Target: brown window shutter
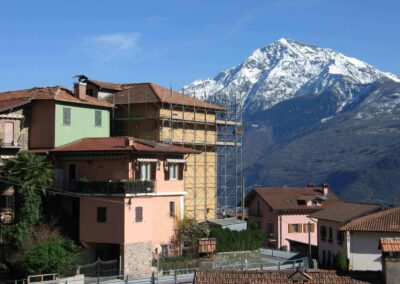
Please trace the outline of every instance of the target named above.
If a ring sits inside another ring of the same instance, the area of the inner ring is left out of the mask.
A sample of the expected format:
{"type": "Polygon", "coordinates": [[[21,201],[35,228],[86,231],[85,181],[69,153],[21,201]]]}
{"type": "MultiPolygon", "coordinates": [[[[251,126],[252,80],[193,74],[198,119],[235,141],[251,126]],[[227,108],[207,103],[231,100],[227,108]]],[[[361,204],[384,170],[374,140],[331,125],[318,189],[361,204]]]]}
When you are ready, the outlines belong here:
{"type": "Polygon", "coordinates": [[[308,232],[307,228],[308,224],[303,224],[303,230],[304,232],[308,232]]]}
{"type": "Polygon", "coordinates": [[[311,232],[315,232],[315,224],[311,224],[311,232]]]}
{"type": "Polygon", "coordinates": [[[291,232],[292,234],[293,230],[292,224],[288,224],[288,230],[290,234],[291,232]]]}
{"type": "Polygon", "coordinates": [[[183,180],[183,172],[184,164],[179,164],[178,167],[178,180],[183,180]]]}
{"type": "Polygon", "coordinates": [[[299,227],[299,232],[302,233],[303,229],[302,231],[302,227],[300,223],[298,227],[299,227]]]}
{"type": "Polygon", "coordinates": [[[151,170],[150,178],[151,180],[155,180],[156,178],[156,163],[150,163],[150,172],[151,170]]]}
{"type": "Polygon", "coordinates": [[[143,218],[143,207],[136,207],[135,210],[135,222],[142,222],[143,218]]]}

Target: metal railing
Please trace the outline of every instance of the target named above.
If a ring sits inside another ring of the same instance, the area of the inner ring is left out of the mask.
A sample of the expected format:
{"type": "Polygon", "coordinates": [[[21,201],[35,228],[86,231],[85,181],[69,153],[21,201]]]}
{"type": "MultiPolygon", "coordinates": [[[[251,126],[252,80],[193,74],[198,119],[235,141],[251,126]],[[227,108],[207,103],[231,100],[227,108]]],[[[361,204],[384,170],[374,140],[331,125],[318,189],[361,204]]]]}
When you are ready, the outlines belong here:
{"type": "Polygon", "coordinates": [[[155,183],[156,182],[152,181],[133,180],[121,181],[108,180],[110,181],[78,181],[74,182],[70,188],[73,191],[81,193],[94,194],[137,194],[154,193],[155,183]]]}

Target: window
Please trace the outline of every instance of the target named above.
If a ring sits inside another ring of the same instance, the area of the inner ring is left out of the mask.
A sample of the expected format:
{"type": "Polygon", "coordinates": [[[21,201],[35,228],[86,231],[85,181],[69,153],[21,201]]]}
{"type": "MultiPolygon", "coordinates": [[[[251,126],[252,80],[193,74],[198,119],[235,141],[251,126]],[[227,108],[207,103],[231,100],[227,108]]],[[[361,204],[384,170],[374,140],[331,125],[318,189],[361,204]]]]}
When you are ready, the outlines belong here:
{"type": "Polygon", "coordinates": [[[68,176],[69,180],[76,180],[76,165],[74,164],[69,164],[68,167],[68,176]]]}
{"type": "Polygon", "coordinates": [[[65,125],[70,126],[71,124],[71,108],[64,107],[63,110],[63,125],[65,125]]]}
{"type": "Polygon", "coordinates": [[[107,218],[107,208],[105,207],[97,207],[97,222],[101,223],[105,223],[107,218]]]}
{"type": "Polygon", "coordinates": [[[270,222],[269,221],[266,225],[266,233],[269,234],[274,234],[274,223],[270,222]]]}
{"type": "Polygon", "coordinates": [[[143,207],[136,207],[135,210],[135,222],[142,222],[143,220],[143,207]]]}
{"type": "Polygon", "coordinates": [[[102,125],[102,112],[100,110],[96,110],[95,113],[95,126],[97,127],[101,127],[102,125]]]}
{"type": "Polygon", "coordinates": [[[161,244],[161,256],[167,257],[169,254],[169,245],[167,244],[161,244]]]}
{"type": "Polygon", "coordinates": [[[289,233],[301,233],[302,231],[302,224],[290,224],[289,223],[288,228],[289,233]]]}
{"type": "Polygon", "coordinates": [[[15,201],[14,196],[12,195],[6,195],[5,198],[5,208],[7,208],[14,209],[15,201]]]}
{"type": "Polygon", "coordinates": [[[327,230],[326,226],[321,226],[320,229],[320,239],[323,241],[325,241],[327,236],[327,230]]]}
{"type": "Polygon", "coordinates": [[[140,167],[140,179],[143,180],[150,180],[151,178],[151,164],[149,163],[142,163],[140,167]]]}
{"type": "Polygon", "coordinates": [[[329,227],[329,230],[328,241],[331,242],[333,241],[333,231],[332,227],[329,227]]]}
{"type": "Polygon", "coordinates": [[[175,215],[175,203],[176,202],[173,201],[169,202],[169,213],[170,217],[174,217],[175,215]]]}
{"type": "Polygon", "coordinates": [[[178,174],[179,168],[177,163],[170,163],[169,166],[169,180],[177,180],[178,178],[178,174]]]}
{"type": "Polygon", "coordinates": [[[315,232],[315,225],[314,223],[311,223],[307,224],[303,224],[303,230],[306,234],[309,230],[310,227],[310,231],[311,233],[315,232]]]}
{"type": "Polygon", "coordinates": [[[183,164],[175,163],[169,163],[168,166],[168,173],[166,173],[168,176],[168,180],[182,180],[183,178],[183,164]]]}
{"type": "Polygon", "coordinates": [[[256,205],[256,209],[255,216],[259,216],[257,217],[261,216],[260,202],[261,201],[257,200],[256,205]]]}
{"type": "Polygon", "coordinates": [[[86,95],[93,97],[93,89],[87,89],[86,91],[86,95]]]}
{"type": "Polygon", "coordinates": [[[338,230],[337,231],[337,237],[336,235],[337,239],[337,244],[342,245],[344,241],[344,233],[338,230]]]}

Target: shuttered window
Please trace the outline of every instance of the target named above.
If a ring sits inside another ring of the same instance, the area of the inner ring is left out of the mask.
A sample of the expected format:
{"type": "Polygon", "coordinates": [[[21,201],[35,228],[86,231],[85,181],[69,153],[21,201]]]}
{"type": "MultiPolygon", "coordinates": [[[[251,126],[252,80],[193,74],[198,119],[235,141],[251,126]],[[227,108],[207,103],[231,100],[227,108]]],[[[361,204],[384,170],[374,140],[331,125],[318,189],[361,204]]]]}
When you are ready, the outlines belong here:
{"type": "Polygon", "coordinates": [[[175,215],[175,202],[171,201],[170,203],[169,201],[169,213],[170,217],[174,217],[175,215]]]}
{"type": "Polygon", "coordinates": [[[97,207],[97,222],[101,223],[105,223],[107,219],[107,208],[105,207],[97,207]]]}
{"type": "Polygon", "coordinates": [[[302,231],[302,224],[290,224],[289,223],[288,228],[289,233],[301,233],[302,231]]]}
{"type": "Polygon", "coordinates": [[[143,220],[143,207],[136,207],[135,210],[135,222],[142,222],[143,220]]]}
{"type": "Polygon", "coordinates": [[[309,224],[303,224],[303,232],[308,232],[308,228],[310,228],[310,232],[312,233],[315,232],[315,224],[313,223],[309,224]]]}
{"type": "Polygon", "coordinates": [[[63,125],[67,125],[67,126],[71,125],[71,108],[64,107],[63,110],[63,125]]]}
{"type": "Polygon", "coordinates": [[[97,127],[101,127],[102,125],[102,112],[100,110],[96,110],[95,113],[95,126],[97,127]]]}

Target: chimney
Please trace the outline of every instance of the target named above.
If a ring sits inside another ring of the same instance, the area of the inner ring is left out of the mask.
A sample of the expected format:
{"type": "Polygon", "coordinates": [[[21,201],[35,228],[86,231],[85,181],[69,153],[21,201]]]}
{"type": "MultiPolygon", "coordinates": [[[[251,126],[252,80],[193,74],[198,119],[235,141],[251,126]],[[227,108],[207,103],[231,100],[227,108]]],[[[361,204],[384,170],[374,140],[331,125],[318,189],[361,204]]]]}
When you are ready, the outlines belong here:
{"type": "Polygon", "coordinates": [[[134,141],[133,137],[125,137],[125,146],[133,146],[134,142],[134,141]]]}
{"type": "Polygon", "coordinates": [[[315,184],[313,182],[309,182],[307,185],[308,188],[315,187],[315,184]]]}
{"type": "Polygon", "coordinates": [[[77,77],[78,78],[78,82],[74,83],[74,93],[75,97],[81,100],[84,100],[86,96],[87,82],[87,77],[83,75],[79,75],[75,77],[77,77]]]}
{"type": "Polygon", "coordinates": [[[328,183],[324,183],[321,185],[323,192],[324,195],[328,195],[329,190],[329,186],[328,183]]]}

